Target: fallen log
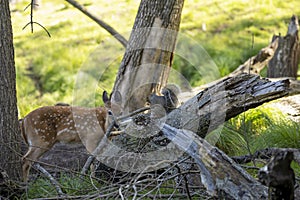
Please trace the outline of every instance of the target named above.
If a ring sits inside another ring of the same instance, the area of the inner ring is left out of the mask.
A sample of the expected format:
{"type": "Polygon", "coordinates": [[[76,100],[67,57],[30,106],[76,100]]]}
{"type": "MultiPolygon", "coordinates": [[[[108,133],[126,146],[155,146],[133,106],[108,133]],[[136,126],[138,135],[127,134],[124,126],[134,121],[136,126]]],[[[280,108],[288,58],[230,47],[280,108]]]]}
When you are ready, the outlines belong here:
{"type": "Polygon", "coordinates": [[[207,133],[215,129],[226,121],[249,109],[256,107],[270,101],[287,95],[289,91],[289,80],[281,80],[276,82],[272,82],[266,79],[261,78],[257,75],[243,74],[222,80],[214,85],[200,92],[177,109],[171,112],[166,118],[166,123],[176,128],[181,129],[181,128],[189,130],[195,133],[201,137],[205,137],[207,133]]]}
{"type": "Polygon", "coordinates": [[[200,168],[201,180],[204,185],[211,196],[217,197],[220,199],[267,199],[267,188],[261,184],[247,173],[243,169],[224,153],[216,147],[211,145],[203,139],[189,131],[181,129],[177,129],[166,124],[164,124],[162,130],[165,136],[167,137],[179,147],[192,157],[200,168]]]}

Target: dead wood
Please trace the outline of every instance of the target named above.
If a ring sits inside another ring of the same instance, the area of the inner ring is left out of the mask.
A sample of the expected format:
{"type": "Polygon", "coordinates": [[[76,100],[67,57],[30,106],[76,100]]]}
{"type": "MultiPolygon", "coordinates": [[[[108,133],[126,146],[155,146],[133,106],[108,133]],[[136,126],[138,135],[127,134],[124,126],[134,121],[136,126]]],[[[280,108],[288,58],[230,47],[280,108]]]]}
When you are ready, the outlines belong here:
{"type": "Polygon", "coordinates": [[[176,128],[190,130],[203,138],[207,133],[213,130],[226,121],[249,109],[256,107],[270,101],[287,95],[289,91],[289,80],[283,80],[275,82],[272,82],[266,79],[263,79],[256,75],[242,74],[237,76],[227,78],[200,92],[177,109],[171,112],[166,118],[166,123],[176,128]]]}
{"type": "Polygon", "coordinates": [[[268,160],[272,157],[281,152],[289,152],[293,153],[293,157],[295,162],[297,162],[300,166],[300,151],[299,149],[289,148],[268,148],[260,150],[259,150],[252,154],[240,156],[235,156],[231,158],[236,162],[240,164],[245,164],[251,162],[256,159],[264,159],[268,160]]]}
{"type": "Polygon", "coordinates": [[[165,136],[166,136],[174,143],[192,157],[200,168],[201,180],[210,194],[221,199],[267,199],[267,188],[261,184],[252,177],[230,158],[224,153],[217,148],[211,145],[203,139],[186,130],[181,129],[177,129],[166,124],[165,123],[162,130],[165,136]]]}
{"type": "Polygon", "coordinates": [[[37,169],[49,179],[51,183],[55,188],[56,192],[57,192],[59,197],[65,196],[65,195],[62,190],[59,183],[56,180],[49,172],[38,163],[35,163],[34,168],[36,168],[37,169]]]}
{"type": "Polygon", "coordinates": [[[94,152],[98,160],[109,165],[124,171],[133,171],[136,173],[143,173],[161,167],[165,167],[166,164],[174,162],[182,152],[188,153],[195,161],[200,168],[202,181],[212,196],[219,195],[227,198],[242,199],[244,194],[252,196],[252,199],[265,199],[267,191],[266,188],[256,181],[248,174],[241,169],[235,162],[218,149],[208,144],[202,139],[209,132],[213,130],[229,119],[251,108],[254,108],[264,103],[287,95],[289,90],[289,82],[285,80],[276,82],[272,82],[266,79],[261,79],[258,75],[241,74],[234,77],[229,77],[206,89],[200,92],[184,104],[161,119],[153,119],[146,123],[133,124],[135,120],[131,120],[131,125],[126,124],[126,134],[122,134],[112,139],[114,145],[110,145],[108,141],[101,144],[101,152],[94,152]],[[164,149],[168,152],[164,154],[164,149]],[[120,147],[115,149],[113,146],[120,147]]]}
{"type": "Polygon", "coordinates": [[[235,70],[228,75],[229,77],[237,75],[242,73],[246,73],[259,75],[260,71],[266,66],[273,57],[276,50],[278,46],[278,40],[276,39],[274,40],[273,40],[271,44],[264,48],[260,50],[258,54],[250,58],[245,62],[241,65],[235,70]]]}
{"type": "Polygon", "coordinates": [[[273,81],[286,80],[288,79],[290,83],[289,97],[290,96],[300,94],[300,81],[295,79],[296,78],[290,77],[282,77],[278,78],[268,78],[268,80],[273,81]]]}
{"type": "Polygon", "coordinates": [[[297,78],[298,66],[299,61],[300,57],[300,49],[298,32],[299,28],[298,20],[297,16],[293,15],[290,21],[288,29],[286,36],[282,37],[281,35],[274,35],[272,40],[278,40],[278,47],[275,52],[274,56],[270,61],[268,66],[267,77],[273,78],[284,77],[290,77],[297,78]]]}

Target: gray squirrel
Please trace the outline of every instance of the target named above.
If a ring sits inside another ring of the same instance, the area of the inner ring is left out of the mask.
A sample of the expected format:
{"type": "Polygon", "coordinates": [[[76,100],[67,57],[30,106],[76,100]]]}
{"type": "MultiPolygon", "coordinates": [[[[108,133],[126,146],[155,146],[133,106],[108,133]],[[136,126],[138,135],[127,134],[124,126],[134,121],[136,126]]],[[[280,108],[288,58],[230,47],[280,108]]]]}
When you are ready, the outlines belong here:
{"type": "Polygon", "coordinates": [[[148,98],[148,100],[151,106],[152,105],[158,104],[160,105],[165,109],[166,113],[168,113],[175,109],[176,109],[179,104],[178,95],[180,93],[180,89],[177,85],[173,84],[168,84],[170,85],[165,86],[161,91],[162,96],[158,95],[155,93],[150,94],[148,98]]]}

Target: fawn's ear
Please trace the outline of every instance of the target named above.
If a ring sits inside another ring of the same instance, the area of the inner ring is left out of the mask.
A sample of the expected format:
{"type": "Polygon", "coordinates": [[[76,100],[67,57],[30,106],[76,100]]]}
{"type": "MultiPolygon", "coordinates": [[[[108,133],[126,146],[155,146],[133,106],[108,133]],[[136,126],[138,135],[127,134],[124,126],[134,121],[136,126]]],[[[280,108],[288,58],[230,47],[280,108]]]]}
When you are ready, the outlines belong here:
{"type": "MultiPolygon", "coordinates": [[[[108,98],[108,94],[107,91],[103,91],[102,98],[103,102],[105,103],[109,103],[111,100],[111,94],[108,98]]],[[[114,98],[116,102],[120,102],[122,101],[122,97],[120,92],[118,91],[117,90],[114,94],[114,98]]]]}
{"type": "Polygon", "coordinates": [[[108,97],[108,95],[107,91],[103,91],[102,98],[103,102],[106,104],[110,103],[110,97],[108,97]]]}

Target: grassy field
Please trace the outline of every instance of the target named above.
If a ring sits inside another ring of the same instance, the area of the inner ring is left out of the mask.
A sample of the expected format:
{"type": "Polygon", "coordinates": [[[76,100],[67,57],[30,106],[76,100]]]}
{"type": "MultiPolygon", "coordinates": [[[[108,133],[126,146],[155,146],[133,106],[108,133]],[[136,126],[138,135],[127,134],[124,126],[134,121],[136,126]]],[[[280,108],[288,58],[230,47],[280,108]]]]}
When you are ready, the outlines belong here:
{"type": "MultiPolygon", "coordinates": [[[[20,2],[11,6],[14,37],[19,115],[22,117],[35,108],[60,102],[73,103],[77,105],[93,106],[102,104],[100,96],[103,90],[111,91],[118,68],[125,49],[111,36],[94,22],[66,2],[57,0],[48,1],[44,0],[34,14],[34,20],[44,26],[50,33],[51,37],[40,27],[35,24],[33,34],[29,27],[22,29],[29,21],[30,17],[29,10],[23,11],[29,2],[20,2]],[[79,96],[79,100],[73,99],[79,96]]],[[[273,35],[278,34],[285,35],[290,18],[294,14],[300,16],[300,0],[287,1],[273,0],[253,0],[245,1],[231,0],[227,1],[215,0],[208,1],[194,0],[186,0],[183,11],[180,33],[183,39],[179,41],[174,62],[174,69],[185,77],[193,87],[228,74],[251,56],[256,54],[260,49],[268,45],[273,35]],[[208,78],[205,73],[215,70],[218,72],[208,78]]],[[[257,109],[251,110],[227,122],[222,129],[216,130],[206,138],[230,155],[244,154],[248,152],[267,147],[287,147],[300,148],[299,124],[284,120],[286,117],[266,105],[257,109]],[[218,141],[213,140],[218,137],[218,141]]],[[[112,26],[128,39],[140,1],[136,0],[123,0],[99,1],[83,0],[81,2],[88,10],[112,26]]],[[[298,166],[296,173],[300,175],[298,166]]]]}

